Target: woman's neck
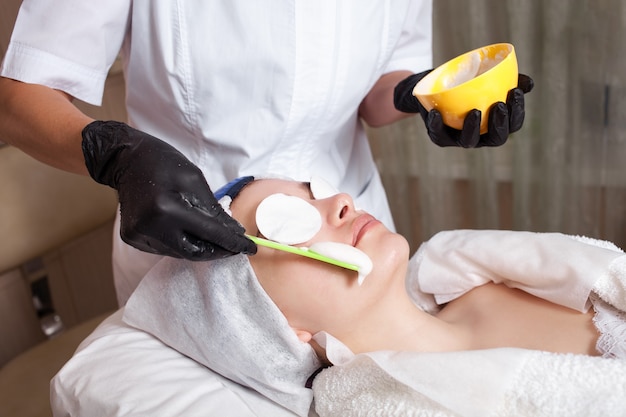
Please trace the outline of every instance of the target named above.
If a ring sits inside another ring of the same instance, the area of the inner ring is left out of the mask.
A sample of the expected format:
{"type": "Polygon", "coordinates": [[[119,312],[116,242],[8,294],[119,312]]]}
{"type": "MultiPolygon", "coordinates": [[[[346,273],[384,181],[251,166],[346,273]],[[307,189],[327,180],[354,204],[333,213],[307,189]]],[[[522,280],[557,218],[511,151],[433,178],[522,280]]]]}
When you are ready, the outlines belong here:
{"type": "Polygon", "coordinates": [[[449,324],[421,310],[410,298],[402,280],[401,285],[396,285],[385,298],[372,309],[342,337],[335,335],[355,353],[361,353],[382,350],[440,351],[458,350],[461,346],[461,339],[456,329],[449,324]]]}

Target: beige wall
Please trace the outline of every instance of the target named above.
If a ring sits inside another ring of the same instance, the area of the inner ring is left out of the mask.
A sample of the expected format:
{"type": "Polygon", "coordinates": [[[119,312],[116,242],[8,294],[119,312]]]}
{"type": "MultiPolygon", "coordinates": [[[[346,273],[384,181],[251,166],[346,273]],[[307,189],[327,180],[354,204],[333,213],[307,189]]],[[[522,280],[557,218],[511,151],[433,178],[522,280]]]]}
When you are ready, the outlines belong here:
{"type": "Polygon", "coordinates": [[[0,200],[2,204],[0,222],[0,272],[13,268],[32,258],[59,246],[105,222],[114,215],[116,200],[113,190],[95,183],[89,178],[67,173],[41,164],[14,147],[5,147],[0,150],[0,200]]]}

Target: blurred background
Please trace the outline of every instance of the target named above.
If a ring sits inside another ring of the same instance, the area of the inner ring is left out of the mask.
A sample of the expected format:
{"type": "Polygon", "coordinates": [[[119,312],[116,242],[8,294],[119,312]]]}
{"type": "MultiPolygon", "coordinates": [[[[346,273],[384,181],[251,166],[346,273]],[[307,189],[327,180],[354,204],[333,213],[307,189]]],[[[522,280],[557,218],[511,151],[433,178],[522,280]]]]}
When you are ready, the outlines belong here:
{"type": "Polygon", "coordinates": [[[536,231],[554,231],[609,240],[626,249],[626,60],[624,41],[626,34],[626,3],[616,0],[474,0],[470,1],[434,0],[434,62],[436,66],[462,53],[491,43],[508,42],[515,46],[520,72],[531,76],[535,82],[535,89],[526,96],[526,117],[523,129],[513,135],[503,147],[470,150],[439,148],[430,144],[421,120],[413,118],[391,126],[370,131],[371,141],[390,200],[398,230],[409,238],[413,249],[440,230],[459,228],[491,228],[536,231]]]}
{"type": "MultiPolygon", "coordinates": [[[[373,151],[387,190],[398,231],[408,238],[413,249],[442,229],[483,228],[560,232],[609,240],[626,249],[626,56],[623,41],[626,37],[626,2],[615,0],[434,0],[434,62],[436,66],[462,53],[491,43],[508,42],[515,46],[520,71],[533,77],[536,88],[526,96],[526,119],[522,130],[512,135],[504,147],[469,150],[437,147],[431,143],[418,116],[388,127],[368,130],[373,151]]],[[[26,376],[30,391],[38,390],[47,396],[47,382],[71,354],[82,337],[105,315],[116,307],[110,267],[111,229],[117,201],[113,190],[85,178],[47,167],[9,146],[0,147],[0,393],[19,384],[16,378],[26,376]],[[42,352],[52,346],[59,354],[54,357],[42,352]]],[[[123,75],[118,64],[111,69],[102,108],[78,104],[95,118],[125,120],[123,75]]],[[[0,56],[4,56],[20,0],[2,0],[0,7],[0,56]]],[[[41,407],[27,415],[49,415],[43,396],[41,407]]]]}

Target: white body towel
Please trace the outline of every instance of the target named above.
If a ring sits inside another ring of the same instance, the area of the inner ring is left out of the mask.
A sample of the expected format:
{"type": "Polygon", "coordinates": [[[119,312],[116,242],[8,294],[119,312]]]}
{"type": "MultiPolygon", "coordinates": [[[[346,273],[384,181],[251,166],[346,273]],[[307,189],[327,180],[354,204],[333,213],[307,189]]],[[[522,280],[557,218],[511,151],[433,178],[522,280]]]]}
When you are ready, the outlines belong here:
{"type": "Polygon", "coordinates": [[[358,355],[346,363],[326,369],[317,376],[313,385],[316,410],[320,417],[381,416],[390,417],[425,416],[453,416],[476,417],[504,416],[519,417],[626,417],[626,360],[607,359],[582,355],[561,354],[519,349],[492,349],[488,350],[445,353],[379,352],[358,355]]]}

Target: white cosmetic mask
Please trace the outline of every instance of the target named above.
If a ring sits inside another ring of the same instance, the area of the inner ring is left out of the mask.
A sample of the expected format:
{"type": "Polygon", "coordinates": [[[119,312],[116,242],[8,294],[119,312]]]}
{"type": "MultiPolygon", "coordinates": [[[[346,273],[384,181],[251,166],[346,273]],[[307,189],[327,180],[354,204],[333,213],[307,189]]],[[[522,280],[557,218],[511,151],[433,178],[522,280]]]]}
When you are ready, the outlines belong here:
{"type": "Polygon", "coordinates": [[[346,244],[334,242],[317,242],[310,246],[309,250],[321,255],[329,257],[340,261],[349,263],[358,266],[358,285],[362,285],[365,278],[373,269],[373,264],[370,258],[362,251],[352,246],[346,244]]]}
{"type": "Polygon", "coordinates": [[[306,201],[298,197],[277,193],[266,197],[258,206],[256,212],[256,223],[259,230],[267,239],[281,243],[290,245],[299,244],[306,242],[313,238],[321,229],[322,221],[320,212],[312,205],[306,201]]]}

